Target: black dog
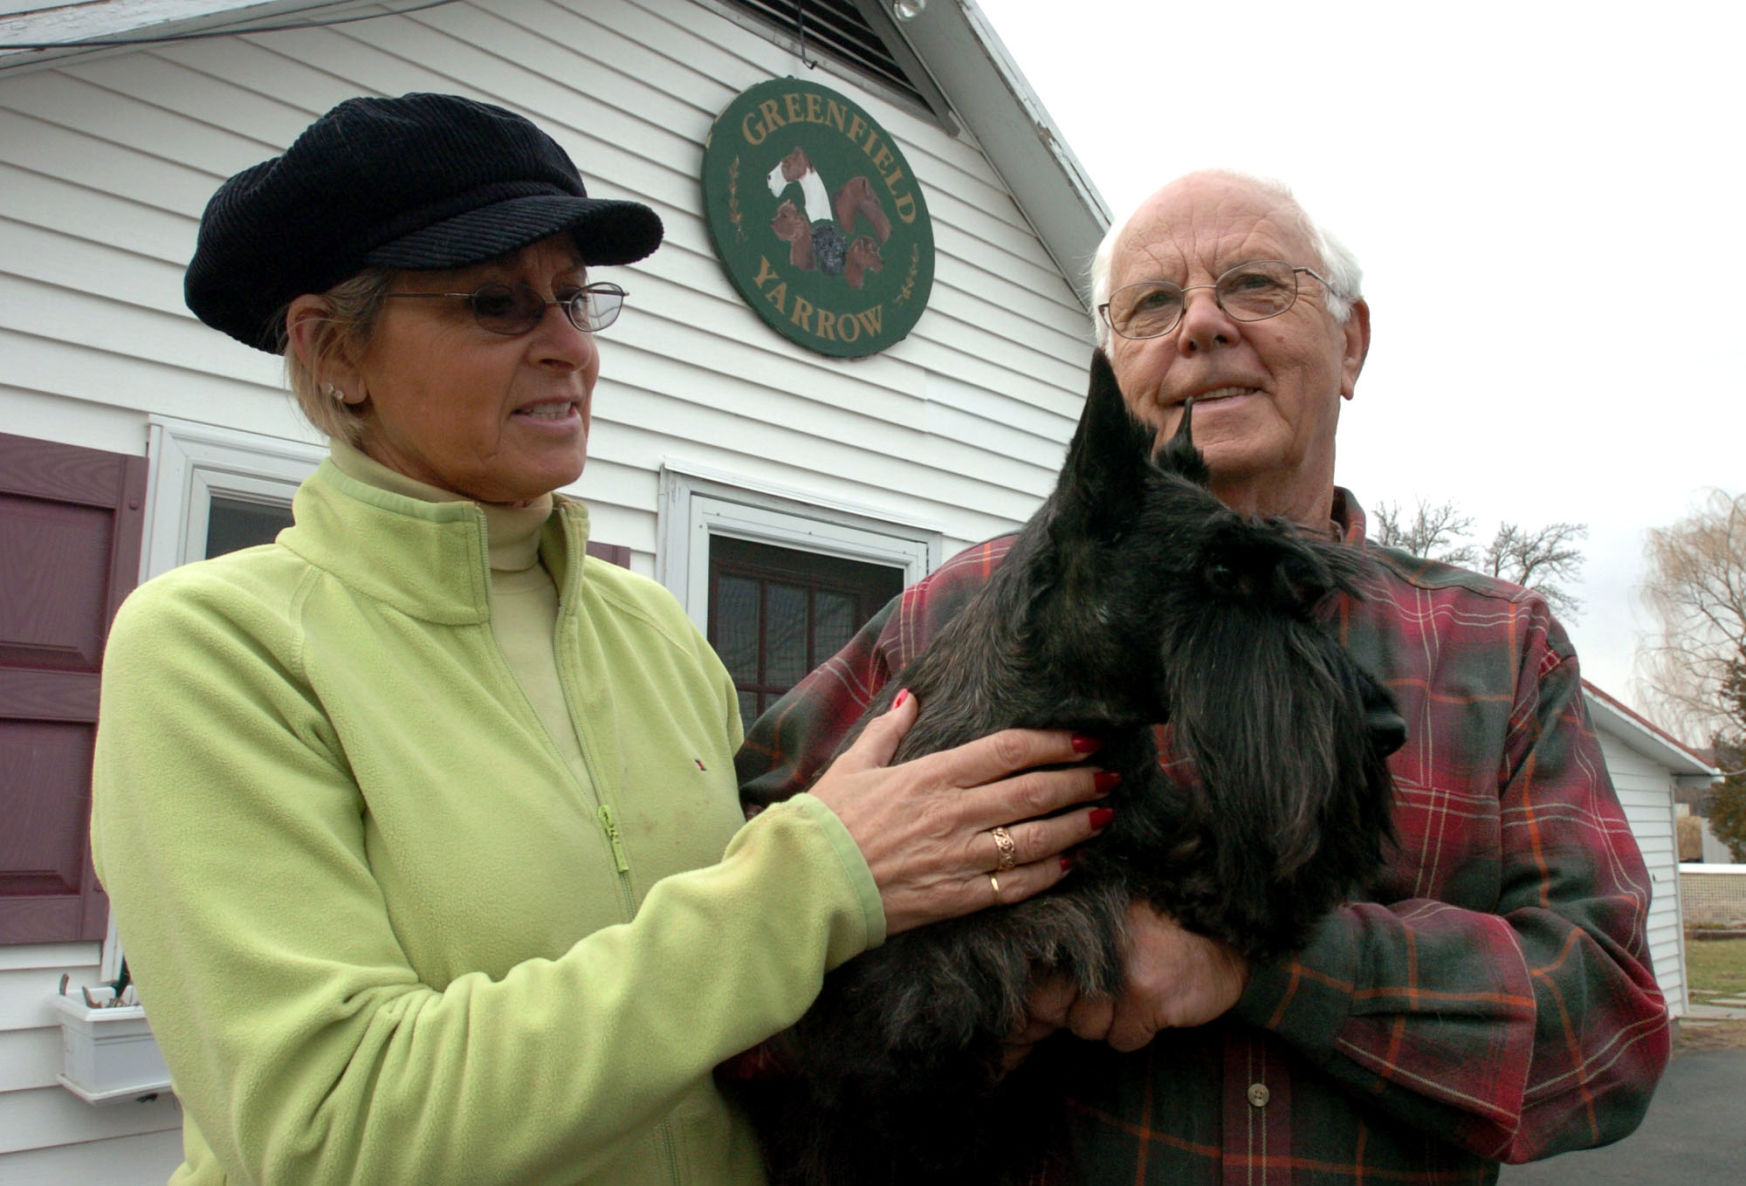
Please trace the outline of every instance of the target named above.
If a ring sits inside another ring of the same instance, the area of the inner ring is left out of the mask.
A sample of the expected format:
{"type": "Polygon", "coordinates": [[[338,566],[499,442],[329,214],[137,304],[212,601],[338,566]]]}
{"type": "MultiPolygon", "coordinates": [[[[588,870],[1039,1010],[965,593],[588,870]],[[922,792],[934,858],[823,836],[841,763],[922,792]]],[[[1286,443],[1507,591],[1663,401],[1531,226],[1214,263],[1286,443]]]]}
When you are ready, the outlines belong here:
{"type": "Polygon", "coordinates": [[[1120,987],[1120,946],[1127,903],[1138,898],[1259,962],[1300,947],[1311,924],[1378,874],[1391,833],[1386,755],[1405,738],[1390,696],[1353,663],[1316,616],[1336,590],[1351,592],[1359,561],[1348,548],[1310,538],[1285,522],[1245,520],[1207,493],[1207,467],[1191,439],[1192,408],[1155,458],[1153,433],[1130,418],[1107,360],[1096,354],[1087,402],[1057,487],[987,583],[868,712],[882,712],[899,686],[919,696],[920,712],[895,761],[946,748],[1009,726],[1069,728],[1106,739],[1094,762],[1123,774],[1111,827],[1083,850],[1072,873],[1050,894],[904,933],[831,973],[815,1006],[779,1043],[799,1078],[755,1087],[752,1102],[775,1182],[831,1185],[1011,1182],[1048,1156],[1059,1107],[1022,1073],[1001,1077],[1002,1040],[1021,1022],[1028,990],[1038,974],[1066,974],[1083,994],[1112,994],[1120,987]],[[1160,771],[1154,723],[1167,722],[1172,756],[1192,762],[1188,778],[1160,771]]]}

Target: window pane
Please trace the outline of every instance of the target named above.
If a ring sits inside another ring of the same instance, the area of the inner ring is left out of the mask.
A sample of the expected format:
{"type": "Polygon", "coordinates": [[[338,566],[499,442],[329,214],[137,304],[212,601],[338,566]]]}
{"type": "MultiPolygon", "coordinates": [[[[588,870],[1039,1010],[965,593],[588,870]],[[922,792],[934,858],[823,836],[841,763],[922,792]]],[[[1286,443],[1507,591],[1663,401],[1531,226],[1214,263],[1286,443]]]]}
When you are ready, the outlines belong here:
{"type": "Polygon", "coordinates": [[[758,582],[749,579],[723,575],[717,583],[715,612],[716,632],[715,647],[736,684],[759,683],[758,646],[759,639],[758,582]]]}
{"type": "Polygon", "coordinates": [[[820,590],[816,595],[815,650],[812,661],[814,665],[827,659],[841,649],[850,639],[860,624],[858,617],[858,598],[850,593],[820,590]]]}
{"type": "Polygon", "coordinates": [[[744,729],[749,731],[751,726],[760,714],[758,704],[760,697],[755,693],[742,690],[738,692],[739,708],[744,729]]]}
{"type": "Polygon", "coordinates": [[[772,582],[768,585],[766,661],[766,684],[787,688],[805,676],[809,670],[807,647],[807,590],[802,587],[772,582]]]}
{"type": "Polygon", "coordinates": [[[216,496],[210,501],[205,556],[210,558],[247,547],[272,542],[279,531],[292,525],[291,507],[281,504],[270,504],[216,496]]]}
{"type": "Polygon", "coordinates": [[[710,540],[711,600],[709,638],[728,667],[741,697],[742,712],[748,724],[818,664],[840,649],[866,619],[901,589],[902,572],[898,569],[725,536],[710,540]]]}

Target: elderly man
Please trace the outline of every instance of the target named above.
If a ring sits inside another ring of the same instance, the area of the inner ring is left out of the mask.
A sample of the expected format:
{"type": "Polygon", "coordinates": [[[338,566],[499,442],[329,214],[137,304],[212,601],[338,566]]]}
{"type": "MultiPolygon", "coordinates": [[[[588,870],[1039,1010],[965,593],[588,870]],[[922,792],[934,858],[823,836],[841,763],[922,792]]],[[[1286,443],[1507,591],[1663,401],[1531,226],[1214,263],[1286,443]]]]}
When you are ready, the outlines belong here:
{"type": "MultiPolygon", "coordinates": [[[[1340,402],[1352,398],[1370,338],[1357,265],[1280,187],[1229,174],[1204,173],[1169,184],[1105,239],[1092,268],[1099,333],[1133,413],[1172,433],[1190,397],[1217,497],[1241,512],[1285,517],[1366,553],[1363,598],[1340,600],[1333,621],[1349,651],[1393,690],[1409,729],[1409,743],[1391,758],[1399,845],[1380,894],[1336,909],[1291,960],[1250,968],[1232,951],[1138,905],[1130,913],[1127,986],[1118,1000],[1073,1000],[1047,987],[1034,1000],[1029,1042],[1062,1025],[1087,1041],[1047,1044],[1070,1102],[1079,1181],[1180,1183],[1495,1182],[1498,1161],[1521,1161],[1618,1139],[1636,1127],[1669,1051],[1667,1013],[1651,973],[1644,929],[1650,885],[1587,721],[1574,652],[1540,596],[1502,583],[1366,543],[1363,511],[1333,480],[1340,402]]],[[[767,802],[804,787],[870,698],[956,612],[1005,553],[1006,539],[972,548],[908,591],[759,721],[739,758],[747,801],[767,802]]]]}

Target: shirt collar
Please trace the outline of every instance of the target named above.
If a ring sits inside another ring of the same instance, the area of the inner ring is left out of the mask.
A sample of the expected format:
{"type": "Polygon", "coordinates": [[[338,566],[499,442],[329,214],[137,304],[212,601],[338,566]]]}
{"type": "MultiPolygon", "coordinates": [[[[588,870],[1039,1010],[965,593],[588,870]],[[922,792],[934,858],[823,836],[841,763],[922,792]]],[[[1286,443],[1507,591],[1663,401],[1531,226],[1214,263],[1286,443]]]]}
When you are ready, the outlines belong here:
{"type": "MultiPolygon", "coordinates": [[[[551,513],[554,499],[549,492],[525,507],[507,507],[477,502],[486,519],[490,569],[501,572],[522,572],[537,564],[541,529],[551,513]]],[[[336,466],[348,476],[375,488],[425,502],[468,502],[465,496],[425,483],[387,467],[346,441],[336,438],[331,443],[331,456],[336,466]]]]}

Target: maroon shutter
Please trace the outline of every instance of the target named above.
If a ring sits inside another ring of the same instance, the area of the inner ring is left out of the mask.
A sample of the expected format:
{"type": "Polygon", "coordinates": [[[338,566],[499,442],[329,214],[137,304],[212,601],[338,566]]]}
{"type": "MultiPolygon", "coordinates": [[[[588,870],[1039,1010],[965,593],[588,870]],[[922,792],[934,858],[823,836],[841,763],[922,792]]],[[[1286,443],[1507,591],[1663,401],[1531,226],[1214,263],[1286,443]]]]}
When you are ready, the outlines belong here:
{"type": "Polygon", "coordinates": [[[99,671],[108,629],[121,600],[137,583],[143,530],[147,461],[143,458],[0,434],[0,944],[103,940],[107,924],[107,899],[96,882],[89,849],[90,769],[98,704],[99,671]]]}
{"type": "Polygon", "coordinates": [[[591,556],[628,569],[631,561],[631,550],[628,545],[605,544],[589,540],[585,546],[586,555],[591,556]]]}

